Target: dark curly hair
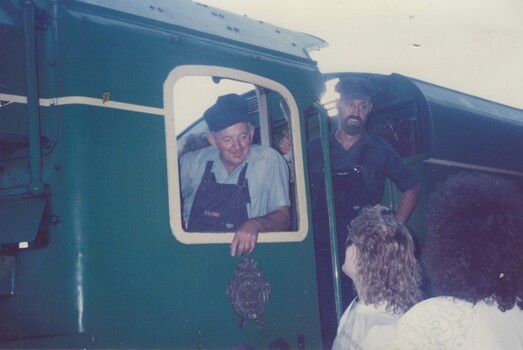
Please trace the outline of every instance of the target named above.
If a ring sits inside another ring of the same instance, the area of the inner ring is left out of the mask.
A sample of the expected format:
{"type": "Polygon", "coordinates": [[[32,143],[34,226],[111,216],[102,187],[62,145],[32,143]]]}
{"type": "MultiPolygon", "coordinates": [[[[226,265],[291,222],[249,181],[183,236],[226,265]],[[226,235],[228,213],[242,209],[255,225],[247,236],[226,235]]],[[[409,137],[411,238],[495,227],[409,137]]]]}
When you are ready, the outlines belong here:
{"type": "Polygon", "coordinates": [[[421,281],[421,267],[414,254],[415,246],[410,232],[407,227],[397,220],[387,208],[379,205],[369,208],[364,208],[358,216],[351,222],[346,246],[354,244],[356,248],[356,278],[358,282],[358,296],[368,304],[377,304],[385,302],[387,310],[397,313],[405,312],[416,303],[422,300],[422,294],[420,289],[421,281]]]}
{"type": "Polygon", "coordinates": [[[484,301],[492,305],[495,301],[501,311],[512,309],[516,303],[523,310],[523,197],[517,190],[515,185],[506,180],[486,174],[461,173],[452,176],[444,183],[439,185],[436,191],[429,199],[427,218],[428,233],[425,245],[425,263],[426,275],[436,296],[448,296],[458,298],[475,304],[480,301],[484,301]]]}

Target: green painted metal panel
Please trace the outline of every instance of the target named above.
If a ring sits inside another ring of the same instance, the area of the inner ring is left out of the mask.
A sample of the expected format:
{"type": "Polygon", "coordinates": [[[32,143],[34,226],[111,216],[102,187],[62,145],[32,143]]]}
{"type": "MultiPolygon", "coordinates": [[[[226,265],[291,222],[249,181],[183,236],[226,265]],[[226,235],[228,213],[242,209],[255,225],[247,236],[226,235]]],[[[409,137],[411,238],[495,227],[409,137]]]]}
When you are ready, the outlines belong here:
{"type": "MultiPolygon", "coordinates": [[[[315,64],[301,52],[300,42],[288,52],[262,47],[248,40],[236,41],[228,37],[224,46],[211,40],[216,35],[161,22],[154,17],[140,19],[136,14],[105,8],[93,12],[92,3],[69,1],[36,1],[48,17],[48,27],[37,30],[40,97],[48,104],[40,107],[43,135],[51,141],[42,154],[43,180],[49,187],[49,211],[52,219],[45,222],[48,241],[40,247],[16,252],[15,294],[0,300],[0,348],[92,347],[137,348],[232,348],[240,344],[250,344],[258,348],[267,347],[270,342],[282,338],[293,347],[304,341],[306,347],[317,347],[320,343],[312,235],[303,242],[260,244],[253,256],[273,288],[262,326],[252,322],[244,329],[239,328],[239,319],[225,293],[240,259],[230,257],[228,244],[186,245],[176,240],[169,225],[164,124],[163,117],[146,113],[104,108],[101,98],[108,92],[112,101],[157,108],[163,108],[163,83],[171,70],[182,64],[216,65],[236,68],[274,80],[284,85],[295,97],[300,110],[305,110],[323,90],[322,79],[315,64]],[[68,96],[91,97],[100,100],[99,107],[82,104],[57,104],[51,99],[68,96]]],[[[12,154],[2,161],[4,168],[27,177],[27,147],[23,145],[16,157],[12,154]]],[[[2,123],[26,135],[24,104],[14,104],[2,123]]],[[[22,67],[11,58],[24,54],[15,45],[5,56],[16,71],[22,67]]],[[[8,91],[24,96],[25,86],[8,91]]],[[[307,36],[296,34],[293,38],[310,40],[307,36]]],[[[1,75],[11,82],[13,77],[1,75]]]]}
{"type": "Polygon", "coordinates": [[[42,217],[47,200],[43,198],[15,198],[0,200],[0,245],[5,244],[11,244],[28,243],[34,241],[36,237],[38,229],[42,220],[42,217]]]}
{"type": "Polygon", "coordinates": [[[14,294],[15,288],[15,282],[14,284],[16,264],[15,256],[9,255],[0,255],[0,296],[10,295],[14,294]]]}

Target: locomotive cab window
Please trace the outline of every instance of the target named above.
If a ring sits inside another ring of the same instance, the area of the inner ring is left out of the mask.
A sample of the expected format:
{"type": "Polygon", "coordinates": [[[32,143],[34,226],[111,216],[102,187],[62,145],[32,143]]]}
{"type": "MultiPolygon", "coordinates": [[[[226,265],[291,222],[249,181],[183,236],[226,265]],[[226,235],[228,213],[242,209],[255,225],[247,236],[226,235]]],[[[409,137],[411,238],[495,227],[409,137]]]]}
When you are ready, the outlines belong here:
{"type": "Polygon", "coordinates": [[[166,148],[168,167],[169,209],[171,228],[175,237],[183,243],[230,243],[237,228],[250,218],[262,217],[272,213],[285,213],[290,220],[290,224],[277,232],[264,232],[259,234],[258,242],[283,242],[300,241],[305,238],[307,227],[304,181],[303,168],[299,152],[292,152],[294,159],[288,161],[278,152],[277,145],[283,132],[290,130],[294,148],[300,147],[298,109],[294,98],[286,88],[278,83],[249,73],[221,67],[197,66],[183,66],[173,70],[164,85],[166,148]]]}

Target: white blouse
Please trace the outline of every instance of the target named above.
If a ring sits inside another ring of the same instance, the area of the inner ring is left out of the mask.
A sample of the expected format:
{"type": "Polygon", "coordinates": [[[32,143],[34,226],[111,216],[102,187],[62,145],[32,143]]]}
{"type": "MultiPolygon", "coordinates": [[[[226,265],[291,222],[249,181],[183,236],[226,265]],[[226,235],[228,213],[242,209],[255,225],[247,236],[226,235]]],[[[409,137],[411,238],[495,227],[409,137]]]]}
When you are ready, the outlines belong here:
{"type": "MultiPolygon", "coordinates": [[[[356,350],[367,349],[366,337],[370,329],[377,325],[391,325],[396,324],[401,314],[396,314],[387,311],[384,303],[377,306],[371,305],[367,305],[360,303],[355,304],[354,300],[346,310],[340,320],[338,331],[332,350],[356,350]]],[[[387,328],[382,330],[377,330],[377,335],[378,339],[389,339],[389,337],[384,335],[390,331],[387,328]]]]}
{"type": "MultiPolygon", "coordinates": [[[[464,301],[448,297],[436,297],[424,301],[411,308],[399,321],[396,327],[396,334],[390,339],[387,345],[380,347],[369,347],[364,349],[432,350],[510,350],[523,349],[523,311],[517,306],[503,313],[498,309],[497,304],[489,305],[484,302],[480,302],[475,305],[464,301]]],[[[384,331],[391,333],[391,327],[385,327],[384,331]]]]}

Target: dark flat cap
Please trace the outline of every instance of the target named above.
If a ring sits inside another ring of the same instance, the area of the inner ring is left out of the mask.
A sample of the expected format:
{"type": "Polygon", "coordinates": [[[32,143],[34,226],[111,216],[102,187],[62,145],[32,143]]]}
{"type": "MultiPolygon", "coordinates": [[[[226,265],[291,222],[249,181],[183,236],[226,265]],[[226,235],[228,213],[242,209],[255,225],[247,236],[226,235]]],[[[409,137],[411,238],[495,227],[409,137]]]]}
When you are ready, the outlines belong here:
{"type": "Polygon", "coordinates": [[[346,98],[358,100],[371,100],[377,95],[377,91],[375,87],[372,82],[367,79],[363,77],[355,76],[345,76],[339,80],[335,87],[335,91],[339,93],[341,98],[346,98]]]}
{"type": "Polygon", "coordinates": [[[248,104],[245,98],[236,94],[230,94],[218,97],[216,103],[204,112],[204,118],[211,132],[217,132],[240,122],[249,122],[250,120],[248,114],[248,104]]]}

